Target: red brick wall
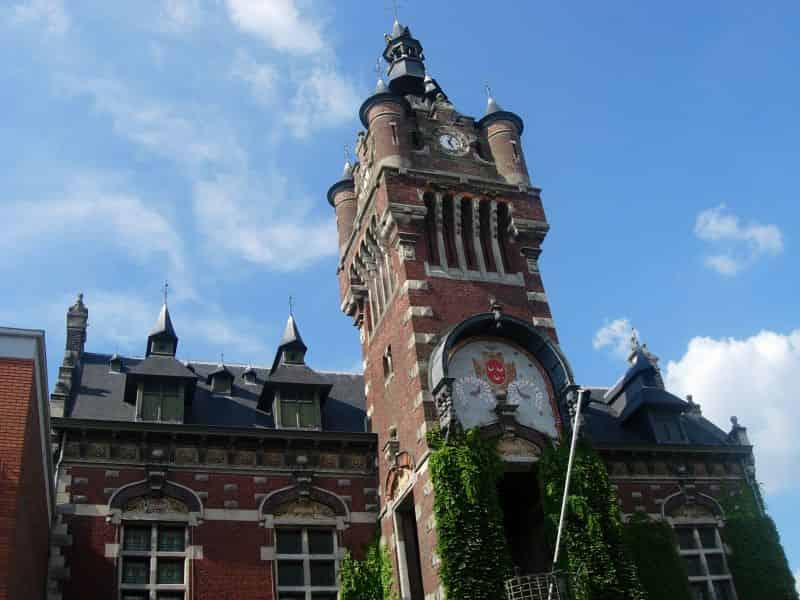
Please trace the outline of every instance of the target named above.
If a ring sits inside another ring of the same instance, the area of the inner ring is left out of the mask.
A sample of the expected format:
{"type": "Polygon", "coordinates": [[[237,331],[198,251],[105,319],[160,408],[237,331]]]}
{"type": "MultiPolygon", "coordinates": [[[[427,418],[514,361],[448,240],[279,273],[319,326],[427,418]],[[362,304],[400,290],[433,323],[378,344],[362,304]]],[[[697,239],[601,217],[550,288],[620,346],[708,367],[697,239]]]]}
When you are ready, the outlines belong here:
{"type": "MultiPolygon", "coordinates": [[[[202,547],[203,557],[194,561],[190,581],[196,600],[269,600],[273,599],[272,562],[261,560],[261,547],[267,545],[268,532],[257,521],[227,521],[207,519],[199,526],[190,528],[191,544],[202,547]]],[[[82,516],[71,515],[63,517],[73,538],[73,545],[65,549],[66,565],[71,571],[71,577],[64,587],[63,600],[107,600],[114,597],[117,579],[114,558],[105,558],[106,544],[118,543],[115,525],[107,523],[103,516],[82,516]]],[[[292,484],[290,477],[282,473],[182,470],[169,468],[167,479],[208,496],[203,500],[205,509],[224,509],[225,502],[237,501],[237,510],[253,511],[259,508],[262,495],[292,484]],[[195,477],[201,473],[209,475],[206,482],[195,477]],[[225,490],[225,484],[236,484],[236,490],[225,490]]],[[[113,489],[145,479],[145,470],[140,468],[119,468],[112,464],[97,465],[74,465],[66,467],[72,481],[68,489],[73,503],[80,500],[77,506],[107,505],[113,489]]],[[[365,513],[367,504],[376,504],[377,500],[372,492],[378,485],[374,478],[343,475],[341,479],[334,477],[315,477],[312,484],[346,498],[352,511],[365,513]]],[[[341,542],[357,556],[361,556],[366,545],[374,540],[376,525],[356,523],[341,533],[341,542]]]]}
{"type": "Polygon", "coordinates": [[[0,362],[0,600],[23,600],[43,598],[45,593],[49,542],[49,524],[42,457],[39,416],[36,401],[37,392],[34,381],[34,362],[29,359],[14,359],[2,358],[0,362]]]}

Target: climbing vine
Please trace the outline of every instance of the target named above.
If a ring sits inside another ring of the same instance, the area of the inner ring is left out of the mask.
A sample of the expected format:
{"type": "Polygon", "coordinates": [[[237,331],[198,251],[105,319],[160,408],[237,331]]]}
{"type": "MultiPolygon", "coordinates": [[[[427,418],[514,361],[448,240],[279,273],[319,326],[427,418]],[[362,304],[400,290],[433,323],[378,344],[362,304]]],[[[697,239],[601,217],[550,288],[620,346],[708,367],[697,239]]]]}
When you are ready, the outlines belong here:
{"type": "Polygon", "coordinates": [[[673,530],[666,522],[652,520],[644,514],[635,514],[624,527],[624,538],[637,569],[639,579],[646,593],[648,600],[691,600],[692,597],[688,585],[688,575],[685,564],[677,550],[678,545],[673,530]]]}
{"type": "Polygon", "coordinates": [[[756,497],[756,493],[748,488],[731,486],[723,492],[719,500],[726,516],[725,525],[721,530],[722,537],[730,551],[727,559],[739,600],[760,600],[766,598],[777,600],[799,600],[794,579],[783,549],[778,532],[772,519],[759,510],[759,501],[756,497]]]}
{"type": "Polygon", "coordinates": [[[438,433],[429,436],[429,444],[432,450],[429,460],[429,471],[435,491],[434,511],[438,535],[437,554],[440,560],[439,575],[449,598],[468,600],[496,600],[504,597],[504,583],[511,573],[511,561],[504,534],[503,517],[497,490],[497,482],[502,473],[502,464],[494,446],[482,439],[477,431],[471,430],[464,434],[451,436],[446,445],[438,433]]]}
{"type": "Polygon", "coordinates": [[[398,600],[392,589],[392,570],[389,555],[385,547],[381,547],[377,540],[368,549],[363,560],[354,559],[348,551],[342,561],[339,572],[340,582],[340,600],[398,600]]]}
{"type": "MultiPolygon", "coordinates": [[[[624,528],[615,493],[611,487],[605,467],[597,455],[584,442],[578,449],[574,460],[567,515],[562,540],[562,552],[558,567],[566,572],[574,600],[645,600],[646,596],[637,574],[636,566],[630,557],[624,540],[624,528]]],[[[557,529],[568,459],[569,448],[564,445],[558,448],[546,450],[539,462],[546,521],[553,540],[557,529]]]]}

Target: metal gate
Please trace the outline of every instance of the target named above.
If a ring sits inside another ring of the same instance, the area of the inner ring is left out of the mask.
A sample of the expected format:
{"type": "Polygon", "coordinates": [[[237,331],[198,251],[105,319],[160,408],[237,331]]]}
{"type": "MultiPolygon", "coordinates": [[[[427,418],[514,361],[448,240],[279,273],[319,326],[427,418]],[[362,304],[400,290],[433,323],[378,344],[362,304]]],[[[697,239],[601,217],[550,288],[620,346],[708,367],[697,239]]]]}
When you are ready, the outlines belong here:
{"type": "Polygon", "coordinates": [[[506,591],[506,600],[569,600],[564,582],[560,578],[559,573],[546,573],[540,574],[514,577],[506,581],[505,587],[506,591]]]}

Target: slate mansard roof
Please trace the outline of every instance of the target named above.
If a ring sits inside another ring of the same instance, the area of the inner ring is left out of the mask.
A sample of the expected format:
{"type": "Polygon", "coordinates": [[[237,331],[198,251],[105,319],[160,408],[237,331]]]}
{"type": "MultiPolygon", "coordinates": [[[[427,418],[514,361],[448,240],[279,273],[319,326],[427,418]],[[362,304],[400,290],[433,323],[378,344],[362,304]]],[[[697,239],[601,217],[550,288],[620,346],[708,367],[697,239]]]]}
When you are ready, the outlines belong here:
{"type": "Polygon", "coordinates": [[[583,431],[594,444],[609,446],[651,445],[658,442],[647,419],[648,415],[668,416],[680,425],[684,438],[680,441],[670,441],[669,446],[740,446],[741,442],[731,433],[727,433],[703,417],[697,404],[677,397],[666,390],[657,363],[658,359],[646,350],[646,346],[636,346],[630,357],[631,366],[615,385],[610,388],[589,388],[589,402],[583,412],[584,418],[583,431]]]}
{"type": "Polygon", "coordinates": [[[65,407],[64,416],[69,418],[120,421],[136,421],[135,404],[125,400],[126,377],[147,373],[191,376],[195,386],[192,402],[185,407],[184,423],[207,426],[275,428],[273,411],[259,410],[258,405],[265,384],[310,384],[332,387],[322,405],[322,429],[326,431],[349,432],[365,432],[365,404],[363,376],[359,374],[324,372],[314,371],[304,364],[294,365],[282,364],[271,377],[269,367],[249,367],[255,374],[254,383],[246,383],[244,374],[248,367],[240,365],[224,365],[234,378],[230,394],[212,393],[209,375],[218,370],[218,363],[200,362],[181,363],[170,357],[152,357],[144,358],[121,357],[122,371],[117,373],[110,367],[111,354],[83,353],[72,395],[65,407]]]}

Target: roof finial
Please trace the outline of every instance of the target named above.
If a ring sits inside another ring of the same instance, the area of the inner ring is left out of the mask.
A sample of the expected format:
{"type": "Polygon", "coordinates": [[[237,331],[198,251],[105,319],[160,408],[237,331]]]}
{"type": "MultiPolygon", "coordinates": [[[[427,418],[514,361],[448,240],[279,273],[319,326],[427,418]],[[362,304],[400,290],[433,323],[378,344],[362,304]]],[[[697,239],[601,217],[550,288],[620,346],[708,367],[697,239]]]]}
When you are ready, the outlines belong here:
{"type": "Polygon", "coordinates": [[[224,365],[224,352],[221,352],[220,355],[220,365],[224,365]]]}
{"type": "Polygon", "coordinates": [[[401,0],[391,0],[391,5],[393,5],[387,9],[392,10],[395,23],[399,22],[399,9],[401,4],[401,0]]]}
{"type": "Polygon", "coordinates": [[[163,290],[164,304],[165,305],[167,305],[168,299],[168,289],[169,285],[167,280],[165,280],[162,290],[163,290]]]}
{"type": "Polygon", "coordinates": [[[293,314],[294,298],[290,295],[288,299],[289,309],[289,315],[293,317],[293,314]]]}
{"type": "Polygon", "coordinates": [[[485,82],[485,89],[487,96],[487,100],[492,98],[492,91],[489,82],[485,82]]]}
{"type": "Polygon", "coordinates": [[[630,340],[631,346],[631,351],[636,352],[640,347],[640,343],[638,337],[638,331],[632,327],[631,330],[631,336],[630,340]]]}

